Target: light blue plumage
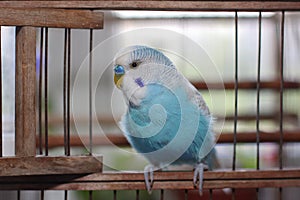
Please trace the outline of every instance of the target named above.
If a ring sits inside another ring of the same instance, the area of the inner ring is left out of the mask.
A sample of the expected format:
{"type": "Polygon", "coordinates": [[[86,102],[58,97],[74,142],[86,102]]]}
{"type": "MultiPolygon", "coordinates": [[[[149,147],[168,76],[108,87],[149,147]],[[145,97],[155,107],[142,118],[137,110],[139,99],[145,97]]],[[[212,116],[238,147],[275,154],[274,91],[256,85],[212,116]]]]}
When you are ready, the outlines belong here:
{"type": "MultiPolygon", "coordinates": [[[[199,190],[202,194],[203,169],[206,164],[210,169],[214,167],[215,162],[215,136],[212,130],[212,118],[204,100],[201,95],[182,74],[177,71],[173,63],[161,52],[152,48],[144,46],[131,46],[124,49],[117,54],[114,61],[115,71],[114,81],[118,88],[121,89],[128,104],[128,108],[120,123],[123,131],[129,142],[136,151],[144,155],[147,160],[156,168],[166,167],[169,165],[180,165],[185,164],[192,165],[195,169],[194,179],[193,180],[195,185],[199,175],[199,190]]],[[[146,167],[145,180],[148,191],[150,191],[153,178],[153,168],[146,167]],[[148,171],[150,172],[150,184],[149,182],[148,171]]]]}

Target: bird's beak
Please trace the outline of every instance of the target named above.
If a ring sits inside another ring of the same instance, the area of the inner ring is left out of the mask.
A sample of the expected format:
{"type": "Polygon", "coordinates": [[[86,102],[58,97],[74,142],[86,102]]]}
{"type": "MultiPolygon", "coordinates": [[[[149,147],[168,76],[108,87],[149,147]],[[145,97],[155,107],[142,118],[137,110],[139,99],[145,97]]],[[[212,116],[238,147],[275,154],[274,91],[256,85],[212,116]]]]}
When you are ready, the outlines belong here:
{"type": "Polygon", "coordinates": [[[121,88],[121,84],[122,84],[125,72],[125,71],[124,67],[120,65],[116,65],[114,69],[114,82],[116,86],[120,89],[121,88]]]}

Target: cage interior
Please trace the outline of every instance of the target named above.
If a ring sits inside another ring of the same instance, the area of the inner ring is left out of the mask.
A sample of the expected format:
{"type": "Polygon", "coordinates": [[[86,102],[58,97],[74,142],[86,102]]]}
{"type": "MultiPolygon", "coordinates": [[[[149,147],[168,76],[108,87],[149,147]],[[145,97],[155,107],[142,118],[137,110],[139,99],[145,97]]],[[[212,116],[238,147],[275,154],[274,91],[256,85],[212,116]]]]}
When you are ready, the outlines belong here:
{"type": "MultiPolygon", "coordinates": [[[[188,4],[181,8],[179,4],[174,3],[175,8],[160,2],[141,6],[142,10],[133,3],[121,8],[95,0],[94,4],[73,4],[66,10],[58,11],[74,17],[73,22],[57,23],[35,19],[28,25],[25,17],[21,22],[12,17],[1,23],[0,64],[1,68],[1,157],[0,164],[4,170],[0,174],[0,197],[9,199],[192,199],[296,199],[299,195],[300,177],[299,130],[300,68],[298,68],[300,47],[300,4],[264,4],[264,9],[256,6],[232,8],[228,5],[226,9],[219,5],[219,9],[209,9],[200,4],[195,8],[188,4]],[[148,161],[132,149],[125,138],[118,123],[127,107],[121,93],[114,85],[112,64],[114,56],[121,48],[137,44],[147,45],[158,49],[170,58],[177,68],[201,93],[215,119],[214,130],[217,136],[216,150],[220,166],[217,170],[204,172],[204,194],[201,198],[192,183],[192,171],[184,168],[169,169],[154,173],[153,193],[149,194],[145,191],[143,171],[148,161]],[[71,15],[72,10],[83,13],[71,15]],[[30,162],[39,167],[30,166],[30,162]],[[266,9],[268,5],[274,9],[266,9]]],[[[5,4],[0,10],[13,13],[17,16],[38,10],[53,16],[37,6],[46,7],[37,3],[33,8],[11,8],[5,4]]],[[[54,12],[69,5],[64,3],[47,7],[54,12]]]]}

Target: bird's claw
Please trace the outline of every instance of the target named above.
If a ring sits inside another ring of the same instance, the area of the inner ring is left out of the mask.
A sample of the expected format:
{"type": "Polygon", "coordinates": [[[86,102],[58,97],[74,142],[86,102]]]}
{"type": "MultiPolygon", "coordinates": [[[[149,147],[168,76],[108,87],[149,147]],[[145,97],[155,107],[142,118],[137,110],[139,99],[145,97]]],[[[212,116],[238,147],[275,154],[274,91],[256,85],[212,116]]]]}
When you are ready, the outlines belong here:
{"type": "Polygon", "coordinates": [[[151,194],[153,185],[154,175],[154,170],[155,170],[153,165],[147,165],[144,169],[144,175],[146,188],[149,194],[151,194]]]}
{"type": "Polygon", "coordinates": [[[195,168],[194,172],[193,183],[195,188],[197,188],[197,182],[199,178],[198,188],[199,190],[199,193],[202,197],[203,191],[203,175],[204,169],[208,169],[208,166],[202,163],[199,163],[195,168]]]}

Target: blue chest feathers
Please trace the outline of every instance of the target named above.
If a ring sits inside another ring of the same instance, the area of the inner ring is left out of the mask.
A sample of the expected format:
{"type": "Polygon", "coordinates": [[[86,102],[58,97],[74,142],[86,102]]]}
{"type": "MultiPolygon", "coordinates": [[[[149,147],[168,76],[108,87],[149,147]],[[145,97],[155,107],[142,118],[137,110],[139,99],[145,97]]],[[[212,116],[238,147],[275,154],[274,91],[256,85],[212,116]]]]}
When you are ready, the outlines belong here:
{"type": "Polygon", "coordinates": [[[160,165],[168,163],[177,164],[194,164],[200,161],[199,152],[205,137],[209,134],[211,134],[209,129],[210,117],[201,115],[199,108],[189,100],[185,91],[181,87],[175,90],[171,90],[158,84],[152,84],[147,86],[147,95],[142,101],[139,106],[130,105],[128,110],[122,122],[125,129],[125,133],[127,138],[131,144],[138,152],[143,154],[153,165],[160,165]]]}

